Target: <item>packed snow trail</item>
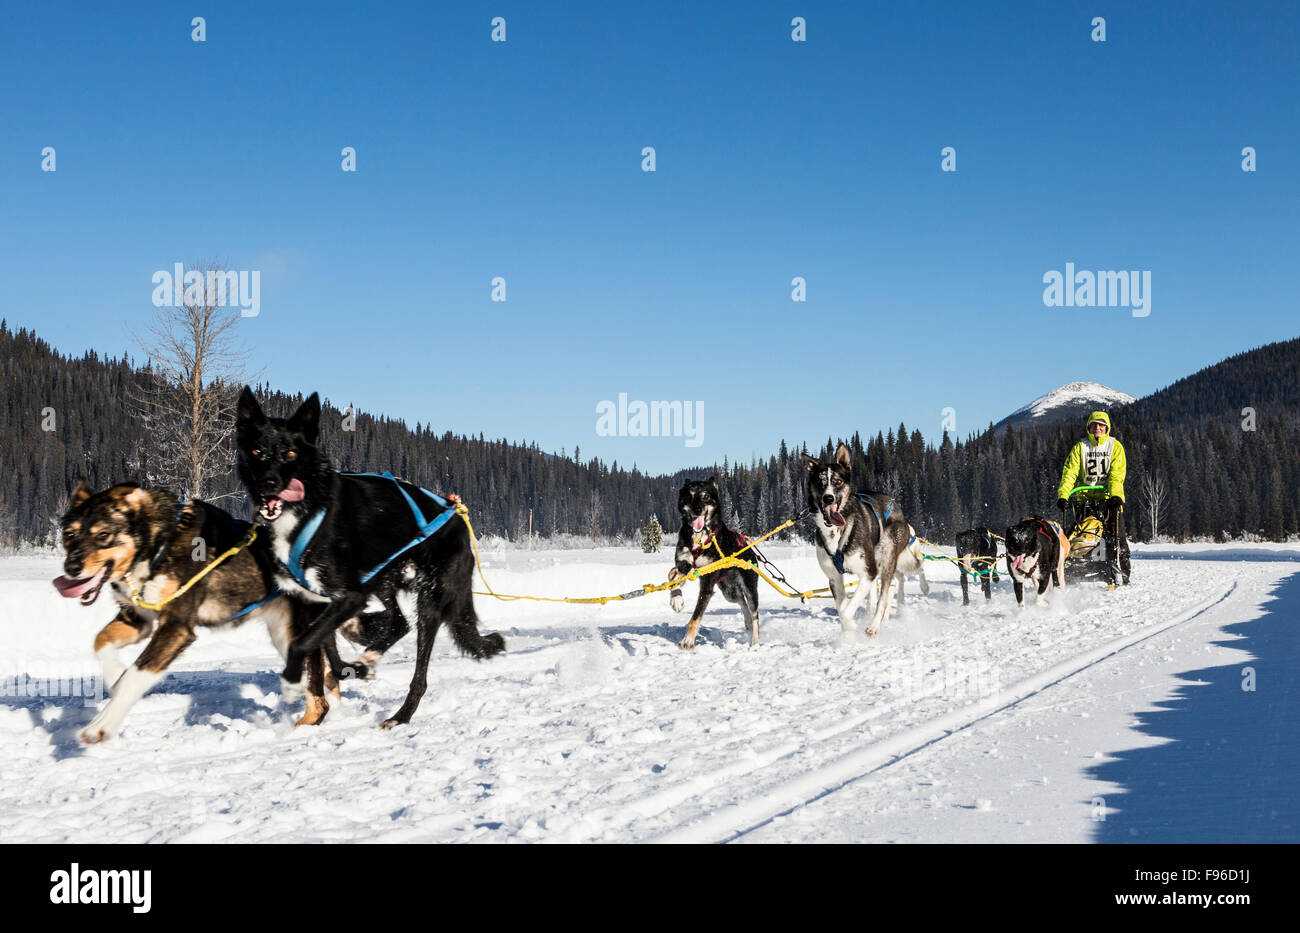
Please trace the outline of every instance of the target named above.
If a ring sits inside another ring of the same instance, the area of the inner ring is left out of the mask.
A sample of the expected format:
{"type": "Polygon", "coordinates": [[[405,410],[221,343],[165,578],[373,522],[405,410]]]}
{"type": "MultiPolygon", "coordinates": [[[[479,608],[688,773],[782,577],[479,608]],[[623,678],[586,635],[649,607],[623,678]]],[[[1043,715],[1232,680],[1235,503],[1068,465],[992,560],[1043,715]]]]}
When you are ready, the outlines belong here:
{"type": "MultiPolygon", "coordinates": [[[[1185,652],[1203,652],[1225,623],[1252,620],[1271,586],[1300,569],[1296,551],[1241,546],[1249,560],[1213,561],[1214,550],[1190,545],[1135,562],[1133,586],[1109,594],[1095,585],[1069,588],[1044,606],[1017,611],[1005,580],[989,605],[979,596],[963,609],[955,571],[948,564],[927,564],[933,593],[921,598],[912,579],[903,613],[890,615],[878,640],[844,643],[827,600],[810,606],[762,594],[762,645],[749,649],[737,608],[715,599],[691,654],[675,648],[687,617],[670,612],[666,596],[596,607],[476,600],[484,631],[503,631],[509,653],[482,664],[458,657],[448,638],[437,640],[429,693],[412,723],[384,733],[375,727],[405,694],[415,643],[408,637],[383,659],[377,681],[344,684],[344,701],[320,728],[293,729],[296,713],[279,705],[278,660],[263,629],[202,634],[161,684],[132,711],[119,738],[100,747],[80,747],[75,733],[95,712],[77,697],[0,697],[0,837],[6,841],[646,841],[662,838],[763,841],[861,841],[884,838],[933,838],[982,816],[978,838],[1094,838],[1087,811],[1093,785],[1114,789],[1117,779],[1084,773],[1102,758],[1043,764],[1028,736],[1011,753],[988,756],[975,740],[1005,719],[1168,638],[1182,638],[1185,652]],[[991,819],[978,801],[993,799],[993,814],[1008,811],[996,790],[1059,774],[1037,796],[1079,817],[1068,831],[991,819]],[[1039,681],[1127,638],[1138,643],[1014,705],[1004,706],[1009,686],[1039,681]],[[927,730],[970,722],[973,710],[986,718],[865,778],[858,777],[885,750],[908,751],[927,730]],[[951,790],[918,791],[920,766],[941,789],[959,773],[978,786],[985,771],[994,787],[957,802],[951,790]],[[1194,621],[1177,622],[1235,584],[1231,594],[1194,621]],[[819,784],[840,788],[813,802],[819,784]]],[[[67,677],[95,672],[89,641],[113,612],[107,599],[88,609],[59,599],[47,581],[58,572],[56,559],[0,559],[0,676],[67,677]]],[[[497,588],[546,595],[627,590],[664,576],[671,558],[627,549],[486,552],[486,571],[497,588]]],[[[1154,688],[1140,679],[1093,703],[1114,723],[1089,741],[1105,754],[1143,744],[1128,725],[1147,699],[1176,689],[1172,673],[1154,688]]],[[[776,545],[765,550],[801,588],[823,585],[811,547],[776,545]]],[[[1276,612],[1254,624],[1277,624],[1276,612]]]]}
{"type": "Polygon", "coordinates": [[[853,753],[840,760],[789,781],[780,787],[763,790],[759,802],[737,803],[697,823],[675,832],[657,841],[673,843],[730,841],[771,818],[817,799],[849,782],[876,772],[944,739],[1130,647],[1175,626],[1198,617],[1227,598],[1235,587],[1233,582],[1219,597],[1212,597],[1202,605],[1166,622],[1158,623],[1061,662],[1012,686],[998,690],[964,708],[956,710],[853,753]]]}
{"type": "Polygon", "coordinates": [[[1294,740],[1300,715],[1300,670],[1289,660],[1300,654],[1300,564],[1255,550],[1253,567],[1221,563],[1244,555],[1224,549],[1205,570],[1235,581],[1227,597],[1149,634],[1060,681],[878,771],[788,811],[740,837],[743,842],[1075,842],[1207,843],[1300,841],[1300,752],[1294,740]]]}

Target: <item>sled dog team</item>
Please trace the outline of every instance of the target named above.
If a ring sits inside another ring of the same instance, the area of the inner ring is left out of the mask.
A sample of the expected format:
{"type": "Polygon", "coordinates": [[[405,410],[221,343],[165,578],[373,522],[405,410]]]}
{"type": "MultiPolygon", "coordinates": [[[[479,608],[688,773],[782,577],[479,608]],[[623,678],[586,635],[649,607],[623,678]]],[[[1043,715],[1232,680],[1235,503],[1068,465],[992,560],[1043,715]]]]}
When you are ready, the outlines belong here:
{"type": "MultiPolygon", "coordinates": [[[[306,709],[298,724],[319,724],[339,694],[339,679],[372,677],[380,656],[411,629],[397,597],[414,602],[417,643],[414,671],[405,701],[380,727],[409,723],[426,689],[429,657],[439,627],[446,623],[460,651],[479,660],[505,650],[501,634],[480,634],[472,596],[474,557],[469,530],[456,514],[459,503],[388,475],[338,473],[318,447],[320,404],[315,393],[288,419],[267,416],[247,386],[238,400],[236,426],[238,473],[261,521],[249,525],[208,502],[179,500],[168,492],[125,482],[96,493],[79,483],[61,524],[65,574],[53,580],[60,594],[90,606],[108,583],[119,610],[93,641],[112,697],[79,736],[88,745],[115,737],[126,714],[196,637],[196,628],[226,628],[251,620],[263,621],[284,661],[283,694],[287,701],[306,694],[306,709]],[[346,663],[338,655],[336,631],[362,649],[358,659],[346,663]],[[119,659],[119,648],[149,640],[130,667],[119,659]]],[[[928,593],[917,539],[896,504],[881,495],[853,492],[849,451],[842,443],[830,463],[807,456],[809,505],[816,518],[818,560],[829,581],[842,628],[851,632],[864,601],[868,601],[866,633],[875,636],[888,612],[893,581],[918,572],[922,591],[928,593]],[[860,581],[852,596],[845,591],[846,573],[860,581]]],[[[716,479],[686,482],[678,498],[682,521],[670,581],[743,548],[747,540],[722,523],[716,479]]],[[[699,578],[699,594],[680,646],[691,649],[715,587],[741,608],[751,644],[759,642],[758,575],[754,570],[734,567],[699,578]]],[[[1007,540],[1008,563],[1019,601],[1026,579],[1048,588],[1068,545],[1033,527],[1023,540],[1007,540]]],[[[968,563],[997,554],[987,531],[981,540],[958,541],[968,563]]],[[[671,607],[680,612],[684,604],[680,588],[671,590],[671,607]]]]}

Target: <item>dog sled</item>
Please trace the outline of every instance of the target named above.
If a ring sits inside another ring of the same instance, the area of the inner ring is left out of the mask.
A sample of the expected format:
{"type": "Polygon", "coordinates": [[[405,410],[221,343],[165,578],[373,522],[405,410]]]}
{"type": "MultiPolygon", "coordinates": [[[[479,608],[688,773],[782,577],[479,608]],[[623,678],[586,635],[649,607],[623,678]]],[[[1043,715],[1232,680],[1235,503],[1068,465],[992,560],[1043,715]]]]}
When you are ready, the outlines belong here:
{"type": "Polygon", "coordinates": [[[1107,551],[1106,537],[1116,540],[1116,536],[1108,534],[1107,521],[1123,521],[1108,515],[1104,497],[1096,494],[1105,492],[1105,487],[1100,485],[1077,486],[1071,491],[1062,524],[1070,529],[1068,533],[1070,548],[1065,561],[1065,576],[1068,583],[1098,580],[1109,582],[1109,555],[1107,551]]]}

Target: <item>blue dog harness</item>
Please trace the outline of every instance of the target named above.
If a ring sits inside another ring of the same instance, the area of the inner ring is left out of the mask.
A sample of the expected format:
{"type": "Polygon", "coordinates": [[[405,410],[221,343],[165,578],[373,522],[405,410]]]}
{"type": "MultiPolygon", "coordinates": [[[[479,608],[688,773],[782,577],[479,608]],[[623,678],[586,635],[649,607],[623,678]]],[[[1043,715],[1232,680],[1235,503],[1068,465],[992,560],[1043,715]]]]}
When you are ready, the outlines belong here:
{"type": "Polygon", "coordinates": [[[888,500],[883,517],[879,513],[873,500],[867,493],[856,493],[856,498],[868,506],[879,523],[882,529],[892,513],[893,502],[892,498],[888,500]]]}
{"type": "MultiPolygon", "coordinates": [[[[447,500],[422,487],[416,487],[440,507],[441,511],[431,519],[427,519],[418,504],[397,479],[389,471],[382,473],[341,473],[340,476],[379,478],[393,482],[411,509],[417,528],[418,535],[360,578],[362,583],[368,582],[402,554],[426,540],[439,530],[456,512],[447,500]]],[[[300,586],[319,596],[327,597],[331,594],[318,591],[307,582],[302,565],[302,557],[326,515],[326,509],[322,508],[309,518],[291,545],[286,567],[292,577],[300,586]]]]}
{"type": "Polygon", "coordinates": [[[277,586],[273,586],[266,597],[243,608],[217,625],[226,625],[260,608],[269,602],[281,595],[281,589],[277,586]]]}
{"type": "MultiPolygon", "coordinates": [[[[892,497],[887,503],[883,518],[881,516],[874,502],[867,493],[855,493],[855,497],[870,508],[873,515],[877,520],[880,526],[882,534],[887,520],[892,513],[893,502],[892,497]]],[[[843,545],[833,553],[822,543],[823,548],[831,559],[837,571],[841,574],[846,573],[843,555],[843,545]]],[[[908,546],[916,540],[914,534],[908,546]]],[[[822,542],[821,536],[818,534],[818,542],[822,542]]]]}

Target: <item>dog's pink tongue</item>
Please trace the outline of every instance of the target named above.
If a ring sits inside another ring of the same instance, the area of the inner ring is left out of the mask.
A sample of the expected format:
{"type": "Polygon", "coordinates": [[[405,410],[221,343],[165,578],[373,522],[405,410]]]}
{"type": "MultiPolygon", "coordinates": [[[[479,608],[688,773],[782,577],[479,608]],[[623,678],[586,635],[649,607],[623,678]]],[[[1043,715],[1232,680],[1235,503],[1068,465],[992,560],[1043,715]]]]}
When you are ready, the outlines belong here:
{"type": "Polygon", "coordinates": [[[297,478],[293,478],[277,497],[284,501],[293,502],[301,501],[304,497],[305,491],[303,484],[297,478]]]}
{"type": "Polygon", "coordinates": [[[845,520],[840,512],[833,506],[825,506],[825,516],[828,522],[836,526],[845,526],[845,520]]]}
{"type": "Polygon", "coordinates": [[[75,598],[90,590],[94,585],[98,583],[104,572],[102,568],[95,576],[78,579],[73,579],[63,575],[55,578],[52,583],[62,596],[68,598],[75,598]]]}
{"type": "Polygon", "coordinates": [[[703,530],[704,526],[704,516],[694,518],[692,527],[694,531],[698,532],[703,530]]]}

